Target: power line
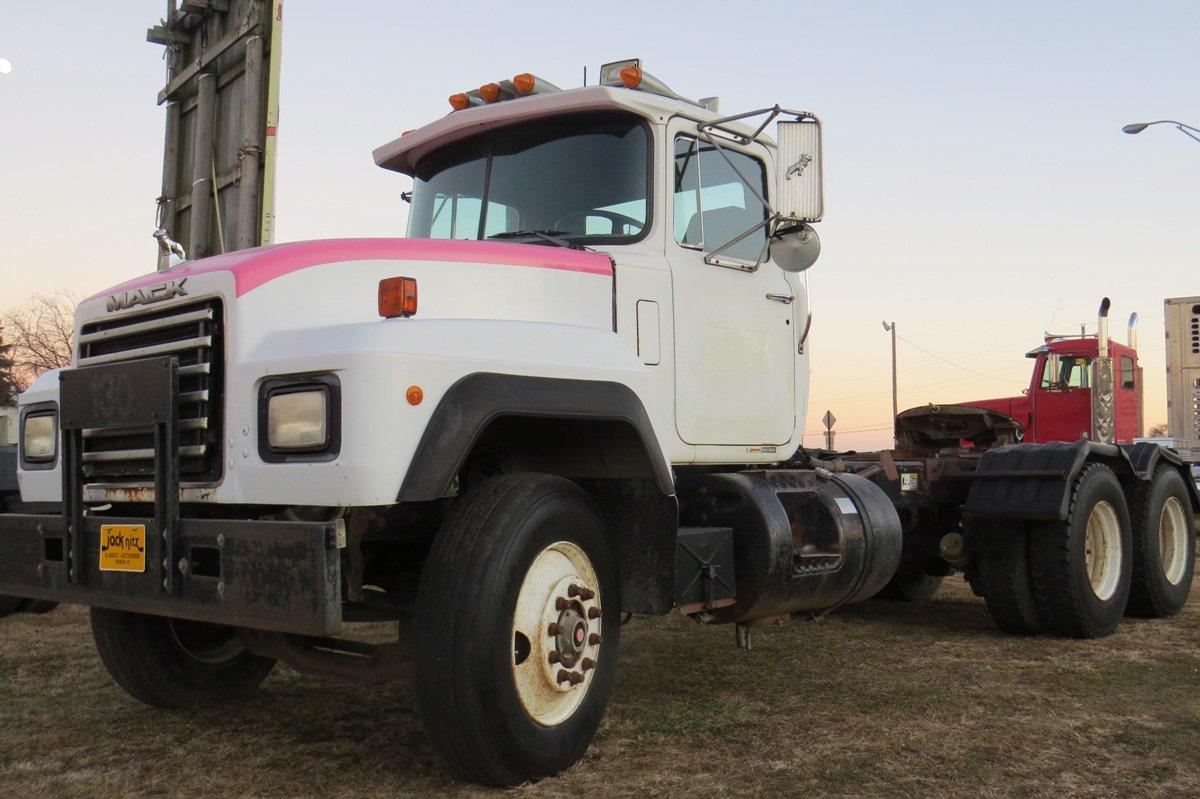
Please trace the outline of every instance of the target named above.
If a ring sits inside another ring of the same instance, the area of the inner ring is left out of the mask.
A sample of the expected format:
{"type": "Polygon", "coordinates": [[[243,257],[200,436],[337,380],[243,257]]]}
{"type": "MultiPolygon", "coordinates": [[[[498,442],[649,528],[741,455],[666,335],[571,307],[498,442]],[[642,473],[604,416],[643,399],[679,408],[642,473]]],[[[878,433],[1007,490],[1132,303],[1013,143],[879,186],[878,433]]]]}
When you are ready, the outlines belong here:
{"type": "Polygon", "coordinates": [[[919,350],[951,366],[967,372],[990,378],[1024,385],[1024,381],[1020,381],[1007,378],[998,377],[961,365],[943,357],[902,336],[897,335],[901,340],[919,350]]]}

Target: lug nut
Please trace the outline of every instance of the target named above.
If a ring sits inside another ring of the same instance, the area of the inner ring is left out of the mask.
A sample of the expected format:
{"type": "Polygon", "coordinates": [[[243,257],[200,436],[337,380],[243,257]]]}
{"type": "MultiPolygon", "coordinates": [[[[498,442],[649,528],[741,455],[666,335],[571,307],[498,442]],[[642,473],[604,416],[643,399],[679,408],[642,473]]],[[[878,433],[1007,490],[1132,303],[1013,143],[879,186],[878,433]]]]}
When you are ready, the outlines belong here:
{"type": "Polygon", "coordinates": [[[563,630],[562,626],[556,622],[552,622],[548,625],[547,632],[548,636],[557,636],[561,634],[563,630]]]}
{"type": "Polygon", "coordinates": [[[593,606],[587,610],[587,615],[589,619],[599,619],[601,616],[601,609],[598,607],[593,606]]]}
{"type": "Polygon", "coordinates": [[[571,603],[565,598],[560,597],[556,599],[555,605],[555,609],[560,612],[567,610],[570,606],[571,603]]]}
{"type": "Polygon", "coordinates": [[[590,645],[597,646],[601,644],[601,638],[600,634],[596,633],[591,633],[588,638],[588,642],[590,645]]]}
{"type": "Polygon", "coordinates": [[[557,683],[570,682],[572,673],[564,669],[560,669],[556,677],[557,683]]]}
{"type": "Polygon", "coordinates": [[[585,678],[583,674],[576,672],[569,672],[569,678],[571,685],[577,685],[582,683],[585,678]]]}
{"type": "Polygon", "coordinates": [[[556,664],[560,662],[561,658],[560,653],[556,650],[551,650],[548,655],[548,662],[551,664],[556,664]]]}
{"type": "Polygon", "coordinates": [[[595,597],[595,592],[587,588],[573,584],[568,587],[568,595],[572,597],[577,597],[584,601],[589,601],[595,597]]]}
{"type": "Polygon", "coordinates": [[[589,658],[583,658],[581,661],[581,667],[584,672],[588,671],[596,667],[596,662],[589,658]]]}

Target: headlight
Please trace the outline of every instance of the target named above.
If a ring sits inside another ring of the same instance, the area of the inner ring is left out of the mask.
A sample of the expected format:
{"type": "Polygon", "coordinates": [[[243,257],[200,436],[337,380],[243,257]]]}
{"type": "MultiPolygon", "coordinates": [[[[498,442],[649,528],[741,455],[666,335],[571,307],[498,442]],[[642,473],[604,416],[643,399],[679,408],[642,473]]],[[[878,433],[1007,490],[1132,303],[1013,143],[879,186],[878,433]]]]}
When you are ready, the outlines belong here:
{"type": "Polygon", "coordinates": [[[42,413],[37,415],[31,414],[25,417],[22,435],[22,454],[25,461],[42,463],[52,461],[56,455],[57,441],[57,418],[55,413],[42,413]]]}
{"type": "Polygon", "coordinates": [[[312,388],[297,388],[289,390],[279,390],[269,395],[267,403],[268,443],[272,450],[323,450],[329,445],[329,392],[325,386],[312,388]]]}

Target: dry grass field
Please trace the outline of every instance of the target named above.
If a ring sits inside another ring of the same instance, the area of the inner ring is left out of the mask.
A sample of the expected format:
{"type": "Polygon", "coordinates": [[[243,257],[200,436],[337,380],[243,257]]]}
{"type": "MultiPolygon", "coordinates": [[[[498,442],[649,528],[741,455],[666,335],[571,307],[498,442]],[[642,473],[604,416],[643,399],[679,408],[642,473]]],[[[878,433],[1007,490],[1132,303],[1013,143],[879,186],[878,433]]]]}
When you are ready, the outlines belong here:
{"type": "MultiPolygon", "coordinates": [[[[757,631],[752,652],[737,651],[729,627],[703,628],[679,617],[633,621],[625,630],[618,686],[605,723],[585,760],[562,776],[510,792],[520,797],[805,795],[897,797],[1200,797],[1200,599],[1175,620],[1126,622],[1113,638],[1090,642],[1001,636],[993,627],[982,603],[955,579],[927,606],[868,603],[822,620],[757,631]]],[[[282,667],[269,679],[260,698],[240,704],[181,712],[152,711],[127,698],[110,682],[95,656],[84,611],[69,607],[46,617],[16,617],[0,622],[0,797],[186,796],[191,797],[366,797],[498,795],[449,782],[440,770],[415,718],[409,687],[360,688],[300,676],[282,667]]]]}

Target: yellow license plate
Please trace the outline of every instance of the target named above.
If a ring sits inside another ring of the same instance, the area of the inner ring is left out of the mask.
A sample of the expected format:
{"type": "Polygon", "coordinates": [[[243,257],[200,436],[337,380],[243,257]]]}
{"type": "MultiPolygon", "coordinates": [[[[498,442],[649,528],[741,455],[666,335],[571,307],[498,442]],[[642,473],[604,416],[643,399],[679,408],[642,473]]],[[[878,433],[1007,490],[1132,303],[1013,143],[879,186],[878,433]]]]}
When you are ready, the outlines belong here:
{"type": "Polygon", "coordinates": [[[146,529],[144,525],[102,525],[100,529],[100,548],[99,567],[101,571],[133,572],[140,573],[145,572],[146,556],[146,529]]]}

